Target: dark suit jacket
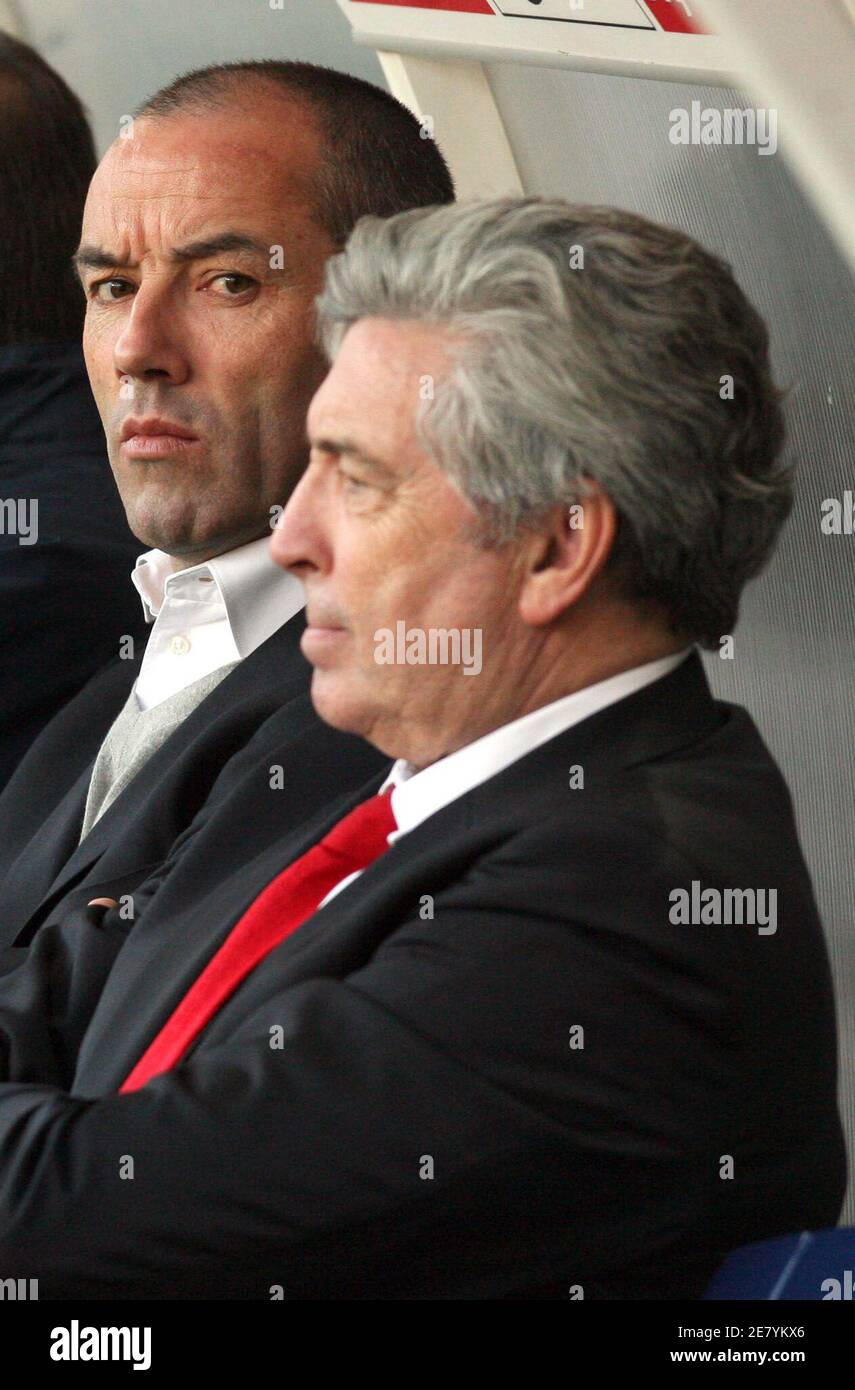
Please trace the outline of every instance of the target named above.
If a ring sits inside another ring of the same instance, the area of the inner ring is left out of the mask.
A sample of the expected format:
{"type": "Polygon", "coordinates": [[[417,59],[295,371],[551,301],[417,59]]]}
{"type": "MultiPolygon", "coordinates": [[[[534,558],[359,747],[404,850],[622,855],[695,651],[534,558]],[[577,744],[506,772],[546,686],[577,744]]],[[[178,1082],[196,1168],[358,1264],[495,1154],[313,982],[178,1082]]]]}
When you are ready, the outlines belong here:
{"type": "Polygon", "coordinates": [[[24,521],[35,517],[30,504],[38,502],[37,543],[21,545],[5,513],[0,531],[0,789],[4,786],[40,729],[119,649],[121,636],[143,637],[145,625],[139,599],[127,577],[142,546],[129,530],[107,457],[103,433],[78,342],[0,346],[0,500],[25,503],[24,521]]]}
{"type": "Polygon", "coordinates": [[[60,712],[38,738],[0,798],[0,948],[28,942],[50,914],[58,918],[94,897],[132,895],[140,884],[161,867],[176,840],[201,809],[223,769],[242,752],[257,730],[275,712],[282,709],[282,720],[272,726],[271,748],[280,747],[316,719],[307,694],[311,671],[298,646],[306,621],[301,612],[279,629],[220,682],[161,747],[78,845],[93,760],[103,739],[125,701],[138,674],[144,650],[138,643],[134,661],[115,658],[60,712]]]}
{"type": "Polygon", "coordinates": [[[836,1222],[845,1186],[845,1152],[837,1107],[834,1011],[826,951],[783,780],[746,712],[712,700],[696,655],[670,675],[571,728],[428,818],[273,951],[226,1002],[176,1069],[128,1096],[115,1091],[231,927],[271,878],[381,783],[379,775],[332,807],[308,785],[302,825],[260,777],[188,832],[179,858],[132,925],[92,911],[43,927],[21,968],[0,982],[0,1268],[39,1277],[40,1297],[319,1298],[565,1298],[581,1286],[585,1297],[697,1297],[729,1248],[759,1238],[836,1222]],[[705,887],[777,889],[777,930],[671,923],[670,893],[699,879],[705,887]],[[584,789],[570,789],[571,766],[584,767],[584,789]],[[266,827],[254,847],[251,806],[266,827]],[[270,841],[278,806],[285,833],[270,841]]]}

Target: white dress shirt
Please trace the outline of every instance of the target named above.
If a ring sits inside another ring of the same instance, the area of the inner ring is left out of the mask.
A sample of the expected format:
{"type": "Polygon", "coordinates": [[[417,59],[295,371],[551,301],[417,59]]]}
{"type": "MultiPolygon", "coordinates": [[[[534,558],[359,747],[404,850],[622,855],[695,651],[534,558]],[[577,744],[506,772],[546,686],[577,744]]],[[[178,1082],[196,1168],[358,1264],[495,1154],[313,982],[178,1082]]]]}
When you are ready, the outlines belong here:
{"type": "Polygon", "coordinates": [[[159,549],[152,550],[139,557],[131,576],[142,600],[146,621],[154,624],[143,658],[135,689],[140,709],[148,709],[226,664],[244,659],[301,609],[306,599],[301,583],[271,560],[268,537],[262,537],[203,563],[174,572],[172,558],[159,549]]]}
{"type": "MultiPolygon", "coordinates": [[[[678,652],[623,672],[539,708],[487,734],[419,771],[404,759],[397,760],[379,790],[392,786],[392,808],[398,828],[387,837],[390,845],[451,802],[482,783],[534,749],[576,724],[661,678],[676,668],[689,654],[693,648],[687,647],[678,652]]],[[[359,876],[360,870],[349,875],[331,889],[319,905],[323,906],[359,876]]]]}

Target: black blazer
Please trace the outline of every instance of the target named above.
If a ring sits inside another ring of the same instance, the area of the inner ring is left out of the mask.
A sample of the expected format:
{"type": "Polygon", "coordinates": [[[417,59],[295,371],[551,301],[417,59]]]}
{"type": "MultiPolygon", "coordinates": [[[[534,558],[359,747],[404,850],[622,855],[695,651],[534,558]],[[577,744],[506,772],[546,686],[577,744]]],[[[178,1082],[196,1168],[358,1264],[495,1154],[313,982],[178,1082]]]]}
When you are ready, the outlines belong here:
{"type": "Polygon", "coordinates": [[[38,502],[37,543],[20,545],[20,536],[6,524],[0,527],[0,789],[4,786],[40,730],[118,650],[122,636],[144,637],[145,627],[140,600],[127,578],[142,547],[130,531],[108,461],[103,431],[90,387],[79,342],[0,345],[0,500],[24,500],[27,520],[32,502],[38,502]]]}
{"type": "Polygon", "coordinates": [[[306,820],[296,826],[286,803],[257,776],[187,834],[178,860],[132,925],[92,910],[44,925],[20,969],[0,980],[0,1107],[0,1267],[39,1277],[40,1297],[319,1298],[544,1298],[697,1298],[725,1252],[744,1242],[836,1222],[847,1169],[837,1103],[834,1011],[827,955],[783,780],[747,713],[712,699],[695,654],[673,673],[561,734],[427,819],[272,952],[235,991],[176,1069],[126,1097],[115,1091],[230,928],[274,875],[380,784],[382,773],[332,807],[307,784],[306,820]],[[777,930],[671,923],[670,893],[697,880],[706,888],[777,889],[777,930]],[[570,787],[570,768],[584,768],[584,789],[570,787]],[[266,827],[254,846],[252,807],[266,827]],[[269,840],[276,814],[284,815],[284,834],[269,840]],[[133,1181],[119,1174],[131,1156],[133,1181]]]}
{"type": "Polygon", "coordinates": [[[298,646],[306,621],[301,611],[234,668],[172,734],[78,844],[93,762],[103,739],[126,700],[139,671],[144,649],[138,643],[134,660],[114,659],[58,714],[40,736],[0,797],[0,947],[27,943],[50,914],[61,916],[94,896],[124,897],[162,866],[175,841],[201,809],[224,768],[239,755],[264,721],[281,708],[283,716],[270,735],[275,748],[316,720],[307,694],[311,671],[298,646]]]}

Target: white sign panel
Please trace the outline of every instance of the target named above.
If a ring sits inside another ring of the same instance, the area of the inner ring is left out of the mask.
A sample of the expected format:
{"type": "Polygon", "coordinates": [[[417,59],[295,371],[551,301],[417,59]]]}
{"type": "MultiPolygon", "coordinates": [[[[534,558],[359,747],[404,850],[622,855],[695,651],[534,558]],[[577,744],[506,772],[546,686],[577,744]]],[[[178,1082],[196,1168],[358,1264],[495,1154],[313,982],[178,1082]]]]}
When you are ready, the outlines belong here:
{"type": "Polygon", "coordinates": [[[355,41],[385,52],[415,53],[430,57],[469,58],[485,62],[506,61],[529,62],[643,76],[718,82],[732,81],[734,69],[727,46],[705,26],[696,0],[338,0],[352,26],[355,41]]]}
{"type": "Polygon", "coordinates": [[[613,25],[651,30],[657,28],[652,19],[635,0],[586,0],[580,4],[572,4],[570,0],[513,0],[495,0],[495,8],[503,15],[542,19],[552,19],[565,22],[613,25]]]}

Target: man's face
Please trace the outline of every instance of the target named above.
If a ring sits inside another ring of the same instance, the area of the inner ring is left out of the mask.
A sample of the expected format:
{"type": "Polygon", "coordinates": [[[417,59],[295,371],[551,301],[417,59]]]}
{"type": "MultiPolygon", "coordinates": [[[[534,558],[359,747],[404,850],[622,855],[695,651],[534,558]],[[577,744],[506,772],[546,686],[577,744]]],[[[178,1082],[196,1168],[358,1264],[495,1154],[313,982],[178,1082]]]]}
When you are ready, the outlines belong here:
{"type": "Polygon", "coordinates": [[[385,752],[424,766],[513,717],[514,686],[538,640],[516,611],[522,572],[517,545],[488,551],[474,541],[477,515],[420,447],[415,435],[415,420],[424,376],[439,379],[448,366],[448,341],[444,331],[414,323],[365,318],[348,330],[331,370],[311,404],[308,420],[311,460],[270,540],[273,557],[306,584],[308,625],[301,645],[313,665],[312,698],[320,717],[336,727],[364,736],[385,752]],[[377,632],[397,633],[402,622],[406,632],[456,629],[461,635],[461,663],[442,662],[440,645],[435,645],[436,662],[417,662],[418,644],[409,643],[410,658],[389,663],[390,645],[377,632]],[[481,652],[480,671],[464,674],[465,653],[481,652]]]}
{"type": "Polygon", "coordinates": [[[321,290],[325,260],[335,249],[314,214],[310,179],[321,149],[311,119],[299,105],[261,93],[249,113],[178,113],[165,119],[136,121],[132,139],[117,139],[96,171],[85,207],[79,268],[88,299],[83,344],[90,380],[106,432],[110,460],[132,531],[148,546],[162,548],[187,566],[267,533],[271,508],[285,503],[306,461],[305,418],[309,401],[325,370],[322,356],[313,343],[313,298],[321,290]]]}

